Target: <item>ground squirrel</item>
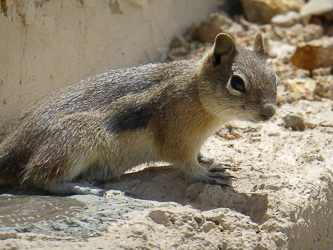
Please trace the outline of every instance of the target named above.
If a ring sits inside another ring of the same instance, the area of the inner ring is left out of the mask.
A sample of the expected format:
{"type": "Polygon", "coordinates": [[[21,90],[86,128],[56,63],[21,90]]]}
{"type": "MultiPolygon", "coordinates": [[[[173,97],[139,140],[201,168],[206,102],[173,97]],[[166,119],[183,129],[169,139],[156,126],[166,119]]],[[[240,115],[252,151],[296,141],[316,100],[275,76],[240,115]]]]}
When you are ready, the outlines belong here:
{"type": "Polygon", "coordinates": [[[169,162],[178,167],[193,180],[211,184],[224,185],[219,178],[225,178],[224,168],[208,170],[199,164],[198,160],[201,144],[225,122],[235,119],[255,121],[263,121],[272,117],[276,110],[276,95],[277,75],[265,62],[262,36],[257,34],[252,51],[237,46],[229,35],[222,33],[217,36],[212,50],[199,60],[185,60],[166,63],[151,64],[111,71],[91,77],[69,86],[44,98],[22,113],[11,127],[0,146],[0,184],[25,186],[30,185],[58,194],[81,193],[100,193],[102,189],[74,182],[79,179],[90,181],[107,181],[142,163],[158,161],[169,162]]]}

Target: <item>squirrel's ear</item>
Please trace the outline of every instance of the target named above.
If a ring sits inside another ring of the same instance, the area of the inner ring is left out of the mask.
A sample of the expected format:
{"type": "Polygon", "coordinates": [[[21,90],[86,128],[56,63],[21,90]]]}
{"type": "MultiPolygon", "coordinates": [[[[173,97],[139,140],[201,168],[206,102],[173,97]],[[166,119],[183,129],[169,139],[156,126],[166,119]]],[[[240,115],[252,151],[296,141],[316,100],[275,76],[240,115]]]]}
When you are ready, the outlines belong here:
{"type": "Polygon", "coordinates": [[[253,46],[253,52],[257,53],[261,55],[264,55],[265,53],[264,49],[264,45],[262,35],[261,33],[258,33],[255,38],[255,40],[253,46]]]}
{"type": "Polygon", "coordinates": [[[216,36],[215,40],[214,49],[214,66],[218,66],[217,65],[226,63],[232,57],[233,57],[236,50],[236,46],[233,39],[227,34],[223,33],[221,33],[216,36]]]}

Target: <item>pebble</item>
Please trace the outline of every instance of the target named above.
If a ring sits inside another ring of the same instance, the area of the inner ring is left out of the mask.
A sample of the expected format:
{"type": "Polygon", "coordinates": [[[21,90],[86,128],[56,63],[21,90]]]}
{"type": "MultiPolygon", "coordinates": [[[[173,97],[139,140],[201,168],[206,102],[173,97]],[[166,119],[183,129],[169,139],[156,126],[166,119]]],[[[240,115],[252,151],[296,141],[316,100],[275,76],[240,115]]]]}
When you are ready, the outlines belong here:
{"type": "Polygon", "coordinates": [[[323,67],[319,68],[312,70],[312,75],[313,77],[318,76],[326,76],[331,74],[332,72],[332,67],[328,67],[324,68],[323,67]]]}
{"type": "Polygon", "coordinates": [[[309,77],[311,76],[311,72],[309,70],[301,69],[302,68],[298,69],[295,71],[295,78],[304,78],[309,77]]]}
{"type": "Polygon", "coordinates": [[[332,52],[333,54],[333,37],[325,37],[325,36],[320,39],[314,40],[307,42],[301,42],[297,44],[297,48],[294,54],[291,59],[293,64],[300,68],[311,70],[321,67],[332,67],[333,65],[332,52]]]}
{"type": "Polygon", "coordinates": [[[215,227],[215,223],[211,221],[207,221],[203,226],[203,231],[206,233],[210,231],[211,229],[215,227]]]}
{"type": "Polygon", "coordinates": [[[184,47],[175,47],[177,48],[172,48],[168,54],[169,59],[173,60],[182,59],[182,57],[186,56],[188,52],[186,48],[184,47]]]}
{"type": "Polygon", "coordinates": [[[194,37],[196,38],[200,41],[204,43],[213,43],[217,34],[223,31],[223,29],[226,29],[232,26],[233,22],[233,21],[226,16],[222,14],[218,13],[213,13],[215,14],[210,15],[210,17],[202,22],[200,24],[197,28],[194,37]]]}
{"type": "Polygon", "coordinates": [[[324,121],[325,122],[321,122],[319,125],[323,127],[333,127],[333,123],[332,122],[328,122],[324,121]]]}
{"type": "Polygon", "coordinates": [[[280,134],[280,132],[272,132],[267,135],[269,136],[279,136],[280,134]]]}
{"type": "Polygon", "coordinates": [[[228,134],[227,134],[225,138],[228,140],[234,140],[235,138],[235,136],[228,134]]]}
{"type": "Polygon", "coordinates": [[[266,187],[264,188],[277,191],[283,188],[285,185],[284,183],[278,182],[279,183],[270,184],[266,185],[266,187]]]}
{"type": "Polygon", "coordinates": [[[301,20],[301,16],[297,13],[299,12],[293,11],[291,11],[286,14],[279,14],[275,16],[271,19],[271,23],[274,25],[275,25],[283,27],[289,27],[295,24],[295,23],[299,23],[301,20]]]}
{"type": "MultiPolygon", "coordinates": [[[[328,82],[318,82],[318,83],[314,92],[317,95],[321,97],[328,98],[333,100],[333,84],[331,82],[327,81],[328,82]]],[[[333,80],[333,76],[331,79],[333,80]]]]}
{"type": "Polygon", "coordinates": [[[170,47],[173,48],[183,47],[187,47],[188,45],[187,41],[182,37],[178,36],[176,36],[171,42],[170,47]]]}
{"type": "Polygon", "coordinates": [[[300,78],[288,79],[287,82],[294,92],[299,92],[303,93],[308,92],[306,91],[312,92],[315,90],[317,85],[315,80],[311,79],[313,78],[300,78]]]}
{"type": "Polygon", "coordinates": [[[293,128],[291,129],[301,131],[305,130],[306,126],[305,127],[304,119],[302,117],[295,115],[287,115],[287,116],[283,118],[283,119],[285,123],[285,127],[288,128],[293,128]]]}

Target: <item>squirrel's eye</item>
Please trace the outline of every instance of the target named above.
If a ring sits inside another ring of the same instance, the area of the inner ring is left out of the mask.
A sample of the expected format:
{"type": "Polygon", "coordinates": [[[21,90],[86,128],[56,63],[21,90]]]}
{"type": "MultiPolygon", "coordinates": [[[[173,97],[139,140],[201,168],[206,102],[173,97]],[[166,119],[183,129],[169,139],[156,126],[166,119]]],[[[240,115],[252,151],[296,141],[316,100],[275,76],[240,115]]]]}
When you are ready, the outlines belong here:
{"type": "Polygon", "coordinates": [[[231,79],[231,82],[230,83],[232,88],[236,90],[241,92],[245,92],[246,91],[245,89],[245,85],[243,80],[240,76],[234,75],[233,75],[231,79]]]}

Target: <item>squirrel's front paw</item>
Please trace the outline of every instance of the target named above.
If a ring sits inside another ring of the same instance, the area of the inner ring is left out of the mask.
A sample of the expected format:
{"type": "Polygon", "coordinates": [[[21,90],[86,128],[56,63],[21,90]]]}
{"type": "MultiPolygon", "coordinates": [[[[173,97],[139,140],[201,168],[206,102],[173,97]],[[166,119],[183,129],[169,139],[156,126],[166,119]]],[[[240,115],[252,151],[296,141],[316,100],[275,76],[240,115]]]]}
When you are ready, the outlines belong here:
{"type": "Polygon", "coordinates": [[[200,180],[201,182],[212,185],[218,185],[222,187],[227,187],[231,186],[225,183],[218,179],[229,180],[233,178],[237,178],[225,172],[226,168],[222,168],[216,167],[215,168],[209,169],[208,172],[205,177],[200,180]]]}
{"type": "MultiPolygon", "coordinates": [[[[208,169],[199,164],[200,159],[201,160],[206,158],[202,157],[198,156],[199,160],[199,161],[191,161],[188,162],[184,164],[185,163],[179,163],[179,165],[178,165],[185,174],[193,180],[195,181],[213,185],[218,185],[222,187],[226,187],[231,186],[226,183],[225,182],[235,177],[229,174],[229,173],[225,170],[230,168],[230,166],[226,167],[220,167],[220,163],[218,166],[214,167],[210,169],[208,169]]],[[[225,166],[226,165],[222,164],[221,165],[225,166]]]]}

